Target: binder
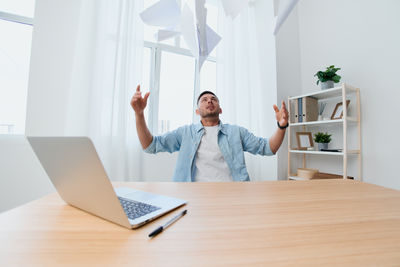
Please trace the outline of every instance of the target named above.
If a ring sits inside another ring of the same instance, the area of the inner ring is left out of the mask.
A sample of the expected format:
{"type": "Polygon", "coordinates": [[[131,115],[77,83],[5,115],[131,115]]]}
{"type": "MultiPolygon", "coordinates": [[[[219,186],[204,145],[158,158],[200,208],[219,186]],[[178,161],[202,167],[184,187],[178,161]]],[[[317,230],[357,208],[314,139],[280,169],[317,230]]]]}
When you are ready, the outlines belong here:
{"type": "Polygon", "coordinates": [[[294,110],[293,108],[294,112],[294,123],[298,123],[298,113],[299,115],[298,110],[298,99],[294,99],[296,100],[293,100],[294,104],[294,110]]]}
{"type": "Polygon", "coordinates": [[[297,99],[298,101],[298,121],[299,123],[303,122],[303,110],[302,106],[303,102],[303,98],[299,98],[297,99]]]}
{"type": "Polygon", "coordinates": [[[298,118],[297,103],[297,99],[293,100],[289,100],[290,106],[290,113],[289,115],[290,119],[290,123],[294,123],[298,122],[297,116],[298,118]]]}
{"type": "Polygon", "coordinates": [[[316,98],[310,97],[304,97],[302,100],[302,107],[301,105],[302,111],[302,121],[305,122],[315,121],[318,120],[318,101],[316,98]]]}

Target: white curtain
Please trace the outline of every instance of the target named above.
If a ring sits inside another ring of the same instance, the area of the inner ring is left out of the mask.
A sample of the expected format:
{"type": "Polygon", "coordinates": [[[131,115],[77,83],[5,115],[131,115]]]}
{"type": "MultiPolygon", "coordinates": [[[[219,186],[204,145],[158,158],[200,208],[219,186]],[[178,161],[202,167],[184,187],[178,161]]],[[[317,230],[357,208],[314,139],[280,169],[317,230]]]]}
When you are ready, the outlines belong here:
{"type": "MultiPolygon", "coordinates": [[[[136,133],[134,113],[130,106],[130,100],[142,76],[143,34],[143,25],[138,15],[143,9],[143,1],[119,0],[76,0],[73,5],[74,14],[78,14],[78,20],[74,26],[69,26],[57,21],[55,22],[66,27],[70,31],[67,36],[60,35],[61,38],[70,39],[73,47],[68,46],[64,51],[72,55],[72,64],[68,64],[67,58],[58,64],[69,71],[70,75],[62,73],[58,70],[55,74],[64,76],[69,83],[61,93],[67,95],[68,100],[62,112],[64,116],[58,117],[65,129],[55,135],[82,135],[91,137],[108,175],[113,180],[140,180],[142,176],[141,162],[143,153],[136,133]]],[[[51,22],[54,18],[49,18],[47,22],[51,22]]],[[[39,131],[46,133],[46,128],[39,131]]],[[[58,9],[53,6],[51,10],[58,9]]],[[[50,35],[52,31],[45,34],[50,35]]],[[[50,6],[47,2],[45,6],[50,6]]]]}
{"type": "Polygon", "coordinates": [[[143,153],[136,133],[134,113],[130,106],[130,100],[142,76],[143,32],[143,25],[138,15],[143,9],[143,1],[120,0],[116,1],[104,0],[93,0],[95,4],[95,20],[93,26],[95,40],[93,50],[94,50],[92,63],[93,73],[90,94],[88,130],[110,178],[114,180],[140,180],[142,176],[141,163],[143,153]]]}
{"type": "MultiPolygon", "coordinates": [[[[221,118],[224,123],[236,124],[245,127],[257,136],[270,137],[276,129],[275,113],[272,106],[276,101],[275,41],[272,31],[273,9],[273,1],[256,1],[250,3],[248,8],[242,12],[233,20],[223,14],[219,15],[218,31],[223,37],[217,49],[217,87],[216,92],[220,99],[223,112],[221,118]]],[[[246,163],[251,180],[275,180],[277,176],[277,164],[276,157],[266,157],[254,156],[246,153],[246,163]]]]}
{"type": "Polygon", "coordinates": [[[143,10],[143,0],[37,0],[35,7],[35,24],[33,36],[26,124],[26,135],[65,136],[90,136],[109,176],[113,180],[140,180],[142,176],[142,163],[143,153],[136,133],[134,113],[130,106],[130,100],[142,76],[143,34],[143,25],[138,14],[143,10]]]}

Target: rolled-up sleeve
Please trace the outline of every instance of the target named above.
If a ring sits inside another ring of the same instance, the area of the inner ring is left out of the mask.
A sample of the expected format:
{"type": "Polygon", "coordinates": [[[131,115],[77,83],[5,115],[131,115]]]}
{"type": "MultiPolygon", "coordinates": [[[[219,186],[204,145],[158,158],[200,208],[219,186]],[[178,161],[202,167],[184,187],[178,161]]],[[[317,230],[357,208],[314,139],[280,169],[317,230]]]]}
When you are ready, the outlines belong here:
{"type": "Polygon", "coordinates": [[[240,133],[242,142],[243,150],[253,154],[266,155],[274,155],[270,149],[269,140],[268,138],[257,137],[246,129],[242,127],[240,127],[240,133]]]}
{"type": "Polygon", "coordinates": [[[154,154],[160,152],[167,152],[171,153],[179,150],[180,148],[182,138],[181,129],[179,128],[175,130],[167,133],[161,136],[153,136],[153,140],[152,141],[148,147],[144,149],[144,152],[154,154]]]}

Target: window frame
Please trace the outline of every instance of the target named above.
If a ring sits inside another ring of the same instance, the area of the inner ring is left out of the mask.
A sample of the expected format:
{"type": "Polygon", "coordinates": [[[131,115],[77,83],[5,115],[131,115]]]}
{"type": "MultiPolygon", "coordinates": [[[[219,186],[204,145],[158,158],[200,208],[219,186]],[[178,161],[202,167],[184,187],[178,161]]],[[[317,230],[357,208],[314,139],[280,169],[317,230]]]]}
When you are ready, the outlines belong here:
{"type": "MultiPolygon", "coordinates": [[[[29,26],[33,27],[32,28],[33,30],[34,23],[34,19],[29,17],[18,15],[13,13],[5,12],[0,10],[0,20],[4,20],[9,22],[23,24],[29,26]]],[[[7,127],[9,132],[5,134],[15,135],[18,135],[18,133],[14,133],[13,130],[15,127],[15,125],[9,124],[0,124],[1,127],[7,127]]],[[[26,88],[26,92],[28,93],[28,88],[26,88]]],[[[26,120],[25,123],[24,130],[26,125],[26,124],[26,120]]],[[[0,135],[5,135],[1,133],[0,133],[0,135]]]]}
{"type": "MultiPolygon", "coordinates": [[[[160,87],[160,83],[162,52],[166,52],[173,53],[178,55],[187,56],[194,58],[190,50],[185,48],[179,47],[180,42],[180,38],[179,36],[175,38],[175,42],[176,46],[166,44],[147,41],[144,41],[144,48],[150,48],[151,52],[150,61],[150,79],[149,83],[150,87],[149,89],[152,94],[152,100],[149,104],[148,109],[148,126],[150,131],[154,134],[159,134],[158,123],[159,99],[160,87]]],[[[192,101],[194,107],[197,105],[196,101],[196,97],[200,92],[200,76],[199,61],[195,59],[194,87],[194,92],[192,101]]],[[[217,63],[217,57],[209,56],[205,61],[217,63]]],[[[197,116],[194,108],[193,108],[192,113],[192,123],[196,120],[197,116]]]]}
{"type": "Polygon", "coordinates": [[[11,13],[0,11],[0,19],[12,22],[28,25],[33,27],[34,23],[34,19],[32,18],[19,15],[11,13]]]}

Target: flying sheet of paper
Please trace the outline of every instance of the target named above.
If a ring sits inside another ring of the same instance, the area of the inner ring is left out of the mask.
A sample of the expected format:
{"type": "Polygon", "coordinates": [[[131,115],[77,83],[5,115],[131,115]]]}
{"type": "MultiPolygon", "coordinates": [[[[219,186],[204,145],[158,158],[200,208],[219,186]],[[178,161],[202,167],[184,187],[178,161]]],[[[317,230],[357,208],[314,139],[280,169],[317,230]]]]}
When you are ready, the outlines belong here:
{"type": "MultiPolygon", "coordinates": [[[[201,68],[206,59],[222,38],[217,33],[206,24],[207,10],[205,7],[205,0],[197,0],[195,5],[196,11],[196,17],[186,2],[181,12],[175,0],[161,0],[141,13],[142,20],[147,24],[154,26],[164,27],[165,29],[158,30],[155,37],[159,42],[181,34],[194,57],[199,60],[199,67],[201,68]]],[[[236,12],[233,8],[230,12],[236,12]]],[[[239,0],[232,0],[237,2],[239,0]]],[[[246,4],[248,0],[245,0],[246,4]]]]}
{"type": "Polygon", "coordinates": [[[142,17],[143,22],[149,25],[162,27],[167,28],[174,28],[178,25],[180,21],[180,17],[181,13],[180,8],[176,1],[177,0],[161,0],[140,13],[141,19],[142,17]]]}
{"type": "Polygon", "coordinates": [[[233,19],[248,5],[249,0],[221,0],[225,14],[227,15],[225,16],[231,16],[232,20],[233,19]]]}
{"type": "Polygon", "coordinates": [[[161,29],[162,30],[158,30],[158,31],[155,35],[155,39],[159,42],[163,41],[170,38],[174,37],[180,34],[180,32],[178,31],[173,30],[161,29]]]}
{"type": "Polygon", "coordinates": [[[206,24],[207,10],[205,7],[205,0],[196,0],[195,2],[196,18],[198,34],[199,43],[200,51],[200,55],[204,55],[207,54],[207,45],[206,24]]]}
{"type": "Polygon", "coordinates": [[[197,29],[193,12],[192,12],[189,7],[185,2],[181,15],[181,20],[180,25],[181,29],[181,33],[193,56],[197,59],[199,58],[199,43],[198,38],[197,29]]]}
{"type": "Polygon", "coordinates": [[[201,54],[199,58],[199,68],[200,70],[204,62],[212,51],[214,49],[221,39],[221,38],[212,28],[207,25],[206,26],[207,44],[208,50],[206,54],[201,54]]]}
{"type": "Polygon", "coordinates": [[[276,16],[275,20],[275,24],[273,33],[274,33],[275,36],[278,32],[280,28],[291,12],[294,8],[298,2],[300,0],[280,0],[279,5],[277,18],[276,16]]]}

